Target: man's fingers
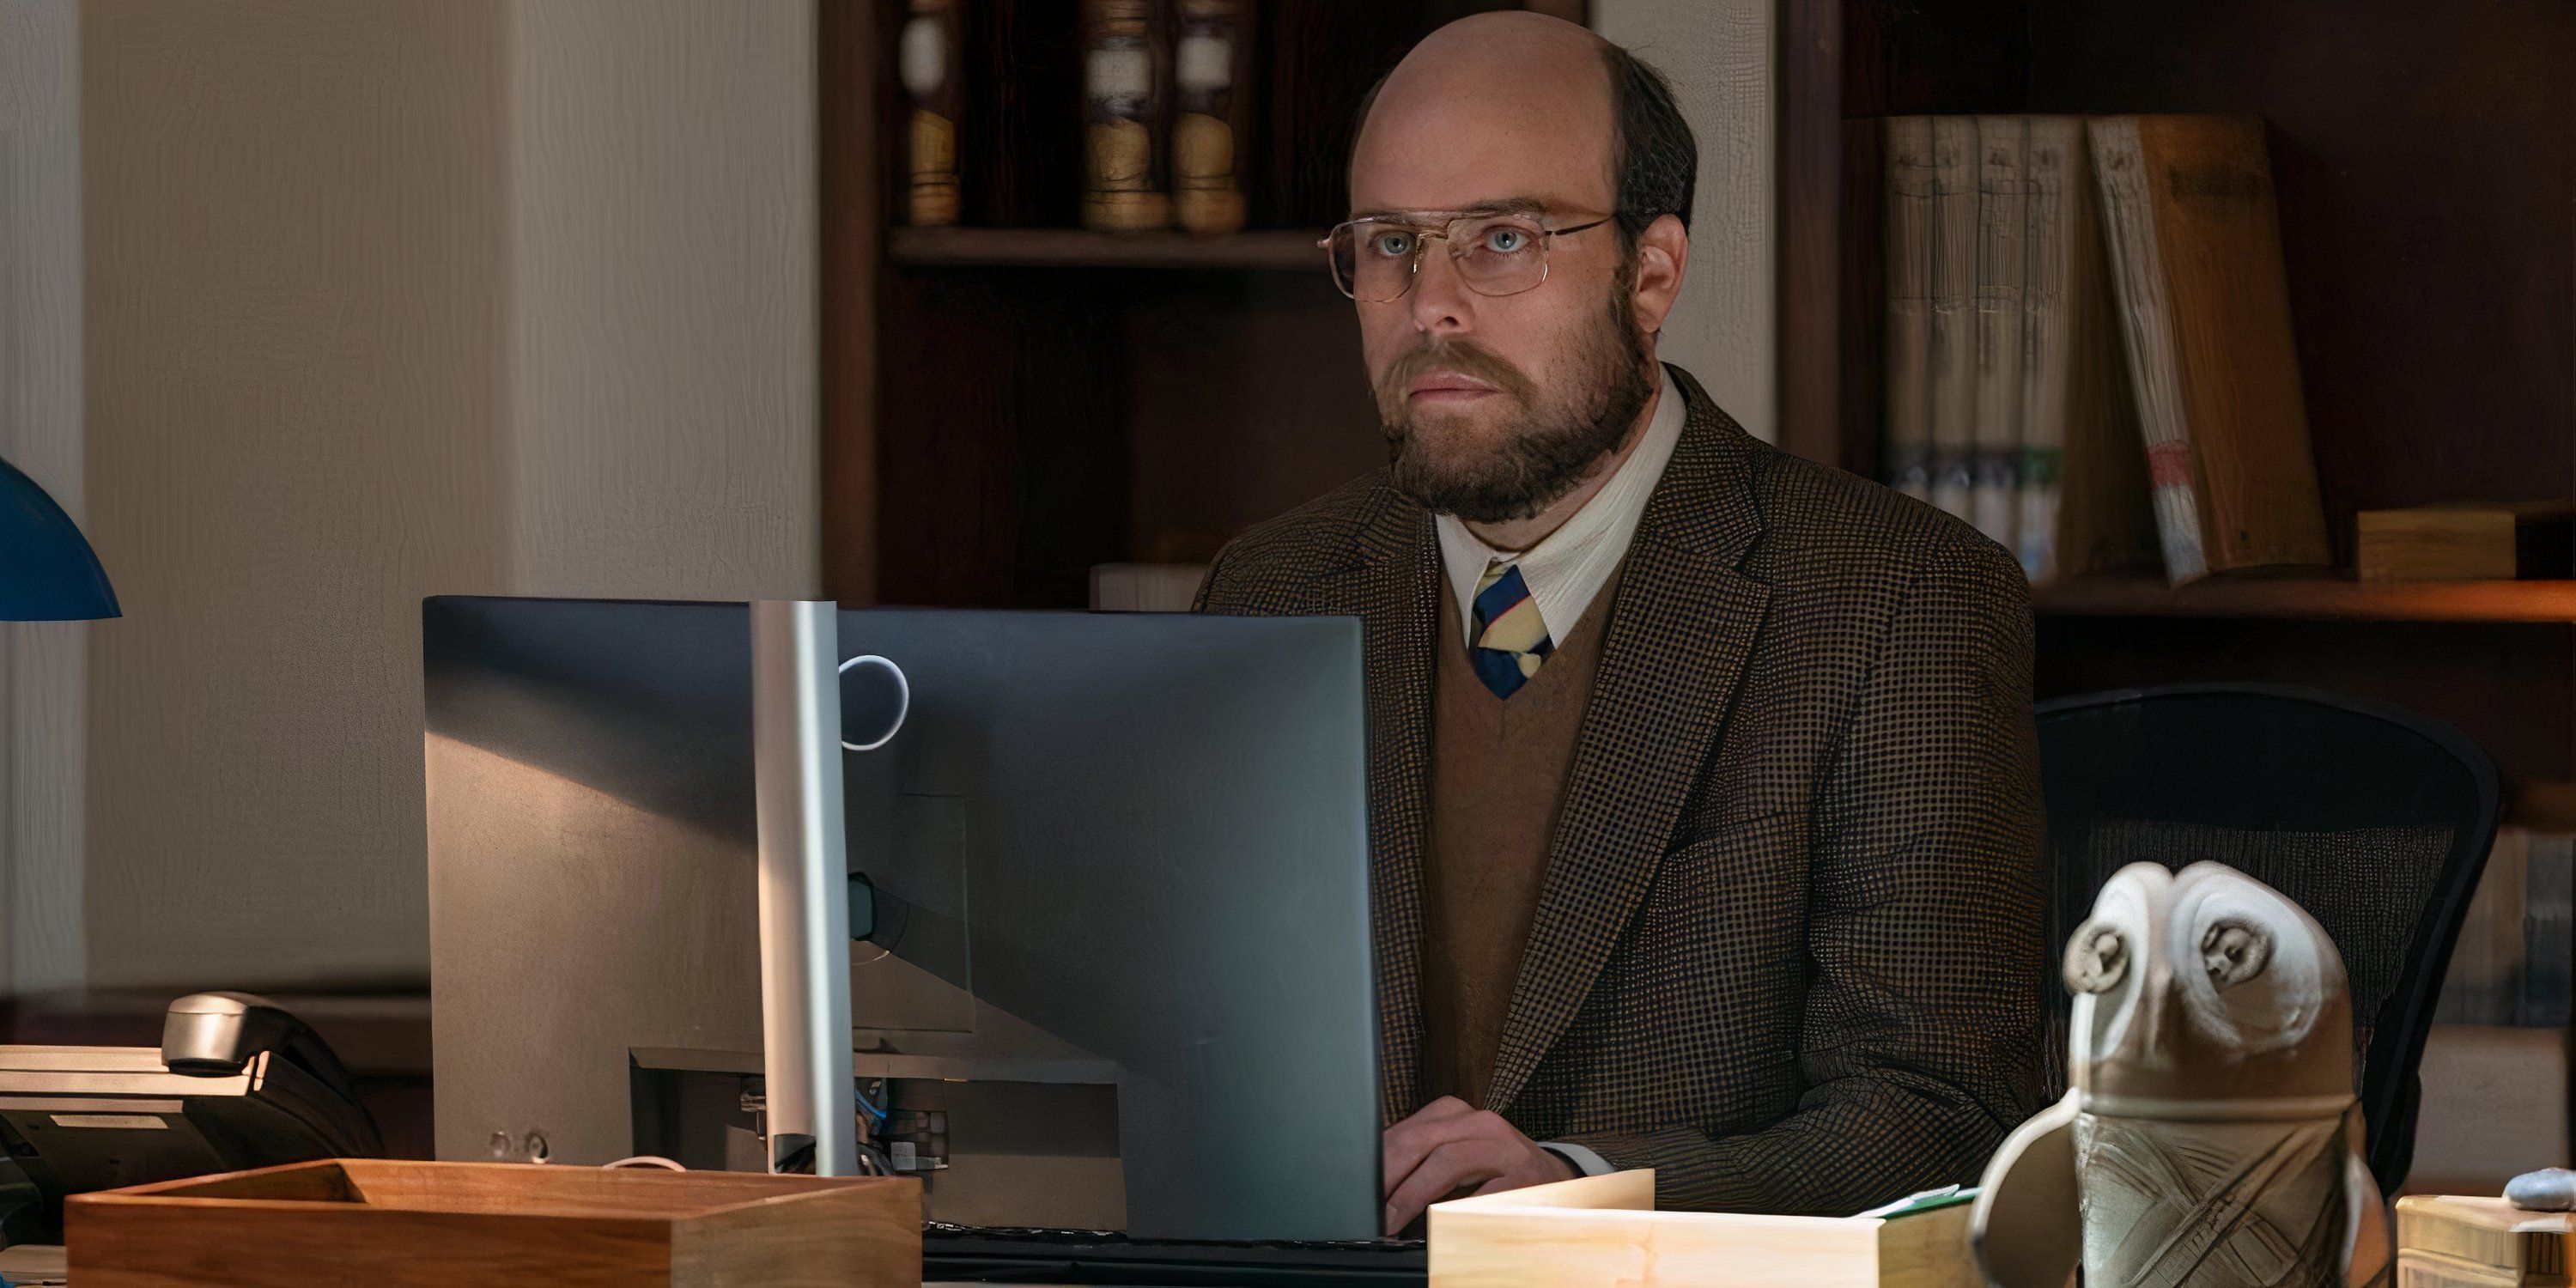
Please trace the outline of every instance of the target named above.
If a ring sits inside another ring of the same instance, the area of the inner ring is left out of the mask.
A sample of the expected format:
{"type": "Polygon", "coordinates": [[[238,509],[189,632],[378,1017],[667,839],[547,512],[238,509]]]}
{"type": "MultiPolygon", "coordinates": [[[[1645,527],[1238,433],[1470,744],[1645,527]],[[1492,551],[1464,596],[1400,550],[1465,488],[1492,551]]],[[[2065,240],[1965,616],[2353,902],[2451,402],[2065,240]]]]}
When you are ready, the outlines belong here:
{"type": "Polygon", "coordinates": [[[1507,1148],[1500,1142],[1479,1139],[1449,1141],[1436,1148],[1393,1190],[1386,1204],[1384,1231],[1395,1235],[1423,1213],[1431,1203],[1440,1201],[1462,1186],[1481,1183],[1500,1175],[1506,1165],[1507,1148]]]}
{"type": "Polygon", "coordinates": [[[1456,1097],[1441,1097],[1384,1132],[1382,1138],[1382,1175],[1385,1192],[1389,1195],[1438,1146],[1459,1136],[1457,1125],[1474,1117],[1477,1111],[1456,1097]]]}

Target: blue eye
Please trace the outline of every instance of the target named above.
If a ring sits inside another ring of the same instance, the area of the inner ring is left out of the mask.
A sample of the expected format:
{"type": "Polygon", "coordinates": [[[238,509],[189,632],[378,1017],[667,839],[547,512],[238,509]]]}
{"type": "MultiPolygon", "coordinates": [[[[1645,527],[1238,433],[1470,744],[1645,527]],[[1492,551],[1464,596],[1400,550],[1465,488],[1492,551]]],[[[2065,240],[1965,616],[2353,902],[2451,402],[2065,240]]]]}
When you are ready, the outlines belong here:
{"type": "Polygon", "coordinates": [[[1498,227],[1488,230],[1485,239],[1486,248],[1499,253],[1514,253],[1525,249],[1531,240],[1527,231],[1513,227],[1498,227]]]}
{"type": "Polygon", "coordinates": [[[1369,239],[1368,246],[1373,254],[1389,258],[1407,256],[1413,253],[1415,246],[1415,234],[1403,231],[1386,231],[1375,234],[1369,239]]]}

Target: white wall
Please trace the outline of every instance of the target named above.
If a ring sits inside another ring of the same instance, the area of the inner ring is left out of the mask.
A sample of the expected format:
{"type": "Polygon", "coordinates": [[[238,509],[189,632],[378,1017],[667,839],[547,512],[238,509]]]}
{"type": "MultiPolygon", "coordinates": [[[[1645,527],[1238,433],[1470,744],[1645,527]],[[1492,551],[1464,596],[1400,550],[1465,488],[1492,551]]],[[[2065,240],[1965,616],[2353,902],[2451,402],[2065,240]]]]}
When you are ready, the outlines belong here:
{"type": "MultiPolygon", "coordinates": [[[[0,456],[28,474],[78,521],[84,514],[81,258],[77,0],[0,0],[0,456]]],[[[82,973],[83,762],[87,625],[78,623],[0,623],[0,993],[76,985],[82,973]]]]}
{"type": "Polygon", "coordinates": [[[126,619],[91,628],[86,965],[95,985],[416,983],[427,976],[417,603],[431,593],[730,596],[814,593],[819,582],[814,391],[812,0],[228,0],[90,0],[84,7],[90,531],[125,600],[126,619]]]}
{"type": "Polygon", "coordinates": [[[1772,166],[1775,126],[1774,6],[1766,0],[1592,0],[1592,28],[1665,72],[1673,80],[1679,105],[1698,139],[1700,156],[1692,231],[1692,256],[1681,300],[1667,322],[1659,346],[1660,356],[1693,372],[1737,421],[1763,438],[1776,440],[1775,180],[1772,166]]]}

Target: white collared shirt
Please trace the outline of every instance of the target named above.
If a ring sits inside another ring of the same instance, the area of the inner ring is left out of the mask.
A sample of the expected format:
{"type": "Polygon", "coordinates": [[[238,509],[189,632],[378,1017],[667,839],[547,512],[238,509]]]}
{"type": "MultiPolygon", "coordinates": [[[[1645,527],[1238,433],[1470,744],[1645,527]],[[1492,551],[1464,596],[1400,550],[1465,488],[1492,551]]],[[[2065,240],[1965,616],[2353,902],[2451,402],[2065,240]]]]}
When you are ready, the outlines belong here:
{"type": "Polygon", "coordinates": [[[1473,644],[1473,603],[1480,579],[1492,564],[1517,562],[1551,640],[1565,641],[1622,561],[1655,486],[1661,478],[1686,422],[1685,396],[1656,363],[1659,391],[1650,421],[1638,445],[1607,482],[1575,515],[1529,550],[1517,553],[1492,549],[1454,515],[1437,514],[1435,524],[1445,568],[1460,615],[1462,635],[1473,644]]]}

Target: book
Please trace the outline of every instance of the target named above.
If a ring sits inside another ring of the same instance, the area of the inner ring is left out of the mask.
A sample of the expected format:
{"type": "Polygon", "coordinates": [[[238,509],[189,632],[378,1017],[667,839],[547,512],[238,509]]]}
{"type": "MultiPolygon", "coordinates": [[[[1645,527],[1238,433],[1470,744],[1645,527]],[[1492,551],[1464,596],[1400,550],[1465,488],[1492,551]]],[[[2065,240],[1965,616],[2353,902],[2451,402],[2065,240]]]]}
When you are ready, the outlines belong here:
{"type": "Polygon", "coordinates": [[[2260,565],[2323,565],[2331,561],[2293,340],[2272,177],[2260,119],[2236,116],[2113,116],[2093,119],[2088,128],[2167,577],[2178,585],[2215,571],[2260,565]]]}
{"type": "Polygon", "coordinates": [[[1977,153],[1975,120],[1967,117],[1935,117],[1932,122],[1931,262],[1929,280],[1927,384],[1928,427],[1931,446],[1929,500],[1962,519],[1972,519],[1970,455],[1974,441],[1976,332],[1975,298],[1977,247],[1977,153]]]}
{"type": "Polygon", "coordinates": [[[1082,215],[1085,227],[1106,231],[1136,231],[1168,227],[1172,218],[1166,174],[1167,47],[1154,0],[1081,0],[1085,140],[1082,215]]]}
{"type": "Polygon", "coordinates": [[[1884,481],[1898,491],[1920,500],[1931,500],[1931,442],[1928,374],[1930,285],[1932,256],[1932,117],[1891,117],[1884,122],[1886,234],[1885,435],[1884,481]]]}
{"type": "Polygon", "coordinates": [[[2374,582],[2412,582],[2532,578],[2561,579],[2576,576],[2576,506],[2566,502],[2462,503],[2360,511],[2356,517],[2356,560],[2359,579],[2374,582]]]}
{"type": "Polygon", "coordinates": [[[917,227],[948,226],[958,222],[961,200],[958,130],[963,94],[961,67],[962,47],[957,0],[911,0],[898,42],[899,77],[911,106],[907,134],[906,222],[917,227]]]}
{"type": "Polygon", "coordinates": [[[2028,212],[2025,160],[2029,129],[2026,118],[2015,116],[1973,117],[1977,140],[1977,232],[1973,297],[1975,328],[1970,469],[1970,515],[1977,529],[2008,549],[2014,548],[2019,505],[2019,461],[2023,394],[2025,241],[2028,212]]]}
{"type": "Polygon", "coordinates": [[[2144,456],[2123,363],[2083,119],[2074,115],[2029,118],[2025,168],[2026,208],[2019,510],[2015,523],[2016,553],[2033,585],[2153,564],[2158,555],[2144,456]]]}
{"type": "Polygon", "coordinates": [[[1200,235],[1221,235],[1241,230],[1246,221],[1246,203],[1238,158],[1245,154],[1251,114],[1252,0],[1178,0],[1178,31],[1173,62],[1174,108],[1171,166],[1175,220],[1184,231],[1200,235]]]}

